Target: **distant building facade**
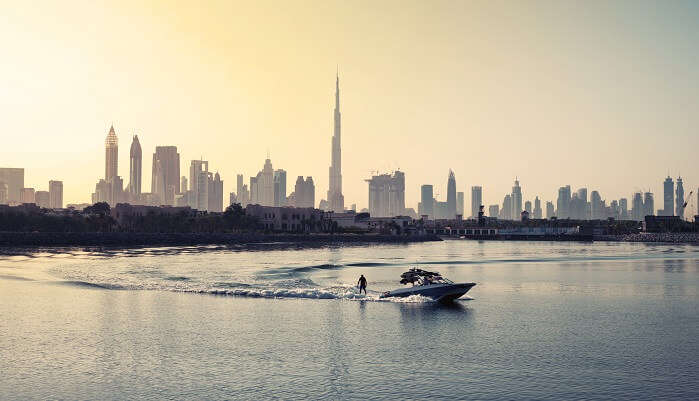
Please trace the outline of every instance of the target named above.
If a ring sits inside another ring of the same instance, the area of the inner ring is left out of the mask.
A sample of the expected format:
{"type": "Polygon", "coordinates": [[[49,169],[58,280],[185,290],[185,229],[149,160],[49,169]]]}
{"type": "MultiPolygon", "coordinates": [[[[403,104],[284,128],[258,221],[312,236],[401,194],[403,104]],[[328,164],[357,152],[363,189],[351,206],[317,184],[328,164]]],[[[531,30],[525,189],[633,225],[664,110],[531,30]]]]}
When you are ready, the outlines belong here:
{"type": "Polygon", "coordinates": [[[405,214],[405,177],[404,173],[400,171],[396,171],[393,175],[387,174],[376,175],[367,180],[369,193],[369,212],[372,217],[393,217],[405,214]]]}
{"type": "Polygon", "coordinates": [[[0,196],[0,204],[17,204],[21,203],[22,191],[24,187],[24,168],[0,168],[0,192],[4,193],[4,199],[0,196]]]}
{"type": "MultiPolygon", "coordinates": [[[[471,186],[471,218],[478,218],[479,209],[482,204],[482,186],[471,186]]],[[[498,216],[493,216],[489,214],[492,217],[496,217],[498,216]]]]}

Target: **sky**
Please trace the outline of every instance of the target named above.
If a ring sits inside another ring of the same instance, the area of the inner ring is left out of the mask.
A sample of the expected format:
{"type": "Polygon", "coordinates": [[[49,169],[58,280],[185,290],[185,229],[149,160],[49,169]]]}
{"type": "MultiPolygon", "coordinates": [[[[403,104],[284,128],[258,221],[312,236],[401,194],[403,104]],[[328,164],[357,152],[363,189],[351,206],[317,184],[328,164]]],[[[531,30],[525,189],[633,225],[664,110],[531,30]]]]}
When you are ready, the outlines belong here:
{"type": "Polygon", "coordinates": [[[668,175],[684,177],[686,193],[699,185],[697,162],[699,115],[699,3],[690,1],[254,1],[115,1],[19,2],[0,0],[0,167],[25,167],[25,186],[47,191],[49,179],[64,180],[64,203],[88,202],[96,182],[104,176],[104,140],[112,123],[119,138],[119,173],[128,183],[128,152],[133,134],[138,134],[143,150],[144,191],[150,191],[151,161],[155,146],[177,145],[185,173],[192,159],[204,158],[224,179],[224,204],[235,187],[235,174],[256,175],[269,152],[274,167],[287,170],[290,193],[297,175],[314,176],[317,201],[326,197],[332,131],[335,74],[339,70],[341,93],[344,203],[367,207],[368,195],[366,180],[374,172],[404,171],[406,175],[406,206],[417,209],[420,184],[434,184],[438,200],[445,200],[449,168],[456,173],[457,190],[466,192],[466,210],[470,209],[470,186],[482,185],[485,205],[500,203],[518,176],[525,200],[556,200],[558,186],[596,190],[608,201],[650,189],[655,195],[656,209],[662,207],[662,180],[668,175]]]}

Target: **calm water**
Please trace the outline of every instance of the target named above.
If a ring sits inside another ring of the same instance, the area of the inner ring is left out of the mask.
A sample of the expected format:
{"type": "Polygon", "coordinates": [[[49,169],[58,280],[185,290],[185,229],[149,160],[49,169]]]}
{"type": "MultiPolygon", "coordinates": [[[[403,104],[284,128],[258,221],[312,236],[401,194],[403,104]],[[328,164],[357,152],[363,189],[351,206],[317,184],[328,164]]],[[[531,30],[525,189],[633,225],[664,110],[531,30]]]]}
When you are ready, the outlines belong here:
{"type": "Polygon", "coordinates": [[[11,250],[0,258],[0,399],[298,399],[659,399],[699,399],[699,247],[665,245],[446,241],[426,244],[262,251],[221,248],[167,248],[93,252],[78,250],[38,252],[11,250]],[[378,293],[398,287],[399,274],[414,264],[441,272],[454,281],[477,281],[468,298],[446,307],[421,298],[379,302],[378,293]],[[369,279],[369,295],[358,297],[353,287],[361,273],[369,279]]]}

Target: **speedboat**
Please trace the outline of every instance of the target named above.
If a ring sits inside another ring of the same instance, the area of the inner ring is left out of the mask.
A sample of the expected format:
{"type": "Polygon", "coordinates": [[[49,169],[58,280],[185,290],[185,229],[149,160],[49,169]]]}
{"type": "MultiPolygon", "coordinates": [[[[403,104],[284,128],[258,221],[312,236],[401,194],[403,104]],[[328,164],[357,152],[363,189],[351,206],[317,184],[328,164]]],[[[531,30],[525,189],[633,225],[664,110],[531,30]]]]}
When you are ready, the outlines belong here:
{"type": "Polygon", "coordinates": [[[400,283],[406,285],[411,283],[410,287],[401,288],[383,293],[379,298],[398,297],[407,297],[413,295],[419,295],[431,298],[440,302],[450,302],[459,298],[468,292],[477,283],[455,283],[441,276],[441,273],[431,272],[417,268],[412,268],[403,274],[402,273],[400,283]]]}

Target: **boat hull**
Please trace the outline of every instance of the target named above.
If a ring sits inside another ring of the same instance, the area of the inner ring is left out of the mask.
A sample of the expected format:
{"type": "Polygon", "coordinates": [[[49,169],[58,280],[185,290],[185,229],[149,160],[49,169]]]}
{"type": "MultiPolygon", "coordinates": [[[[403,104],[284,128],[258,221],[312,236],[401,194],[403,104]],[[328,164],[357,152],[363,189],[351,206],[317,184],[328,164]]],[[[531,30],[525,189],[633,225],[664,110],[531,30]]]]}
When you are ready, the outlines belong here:
{"type": "Polygon", "coordinates": [[[451,302],[459,298],[468,292],[476,283],[456,283],[454,284],[435,284],[403,288],[387,292],[381,295],[380,298],[399,297],[406,297],[416,295],[425,296],[440,302],[451,302]]]}

